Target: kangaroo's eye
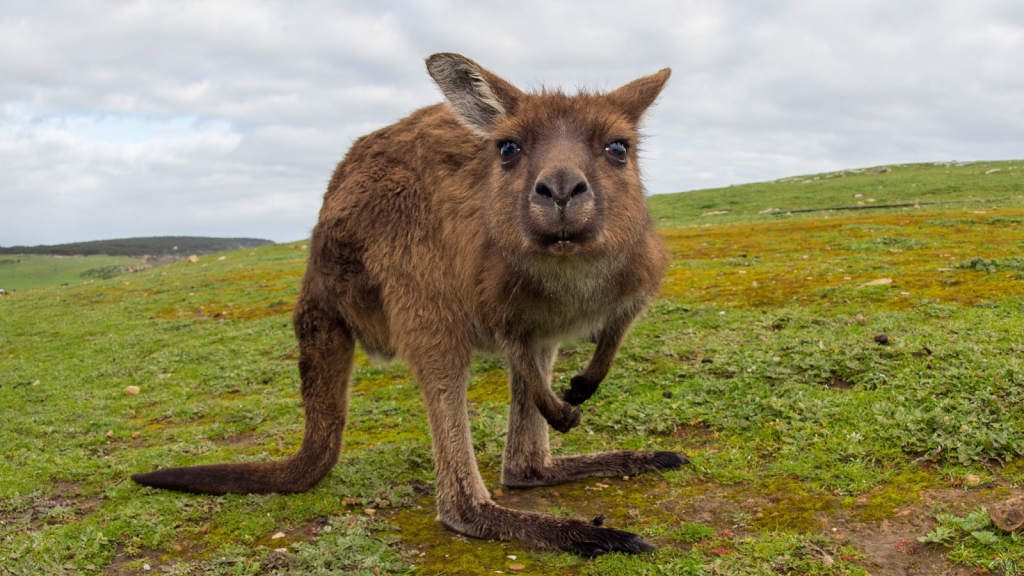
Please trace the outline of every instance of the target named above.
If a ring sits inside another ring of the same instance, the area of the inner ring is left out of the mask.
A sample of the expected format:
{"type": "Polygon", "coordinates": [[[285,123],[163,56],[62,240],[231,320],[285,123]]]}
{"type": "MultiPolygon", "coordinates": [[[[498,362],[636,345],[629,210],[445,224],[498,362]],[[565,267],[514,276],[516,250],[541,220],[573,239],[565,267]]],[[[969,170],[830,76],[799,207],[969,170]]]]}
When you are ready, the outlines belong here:
{"type": "Polygon", "coordinates": [[[627,144],[622,141],[614,141],[605,148],[606,153],[613,158],[621,162],[625,162],[627,153],[627,144]]]}
{"type": "Polygon", "coordinates": [[[502,164],[506,164],[516,158],[521,152],[520,146],[514,142],[510,141],[504,141],[499,143],[499,152],[502,164]]]}

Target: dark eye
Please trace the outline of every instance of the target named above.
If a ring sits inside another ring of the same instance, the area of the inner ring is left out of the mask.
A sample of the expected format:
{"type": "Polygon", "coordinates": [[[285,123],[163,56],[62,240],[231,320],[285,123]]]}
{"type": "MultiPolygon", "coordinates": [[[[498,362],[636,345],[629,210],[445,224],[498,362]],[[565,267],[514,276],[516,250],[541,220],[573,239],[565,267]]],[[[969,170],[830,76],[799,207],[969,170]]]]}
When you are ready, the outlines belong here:
{"type": "Polygon", "coordinates": [[[627,147],[626,143],[622,141],[614,141],[605,148],[606,153],[615,159],[621,162],[626,162],[627,147]]]}
{"type": "Polygon", "coordinates": [[[510,141],[504,141],[499,143],[499,152],[502,163],[504,164],[509,162],[516,158],[521,152],[520,146],[514,142],[510,141]]]}

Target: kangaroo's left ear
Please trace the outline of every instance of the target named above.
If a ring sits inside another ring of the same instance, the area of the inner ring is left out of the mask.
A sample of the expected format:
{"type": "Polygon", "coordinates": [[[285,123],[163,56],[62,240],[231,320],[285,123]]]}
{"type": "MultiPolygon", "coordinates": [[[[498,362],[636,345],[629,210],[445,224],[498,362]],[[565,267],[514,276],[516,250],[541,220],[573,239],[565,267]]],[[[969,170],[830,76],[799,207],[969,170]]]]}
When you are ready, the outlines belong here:
{"type": "Polygon", "coordinates": [[[605,95],[635,123],[638,123],[648,108],[654,103],[670,76],[671,71],[668,67],[654,74],[637,79],[605,95]]]}
{"type": "Polygon", "coordinates": [[[475,62],[461,55],[452,53],[440,53],[432,55],[426,61],[428,72],[441,89],[457,119],[480,137],[487,138],[495,125],[503,119],[514,112],[518,102],[524,96],[522,92],[505,80],[483,68],[475,62]]]}

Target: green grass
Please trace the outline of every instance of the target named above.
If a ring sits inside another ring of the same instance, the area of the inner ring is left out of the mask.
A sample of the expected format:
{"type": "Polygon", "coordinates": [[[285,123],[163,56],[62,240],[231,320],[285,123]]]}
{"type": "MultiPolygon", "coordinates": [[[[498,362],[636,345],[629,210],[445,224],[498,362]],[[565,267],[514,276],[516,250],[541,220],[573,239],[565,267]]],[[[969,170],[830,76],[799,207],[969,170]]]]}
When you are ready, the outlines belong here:
{"type": "Polygon", "coordinates": [[[859,206],[872,213],[914,211],[913,207],[883,210],[869,209],[873,206],[922,202],[922,209],[958,209],[962,204],[930,205],[926,203],[957,202],[979,209],[992,205],[1007,207],[1024,206],[1024,160],[994,162],[909,164],[841,171],[787,178],[774,181],[683,193],[651,196],[649,201],[656,224],[663,229],[699,224],[778,221],[783,218],[816,219],[849,215],[848,211],[816,212],[787,215],[787,211],[808,209],[859,206]]]}
{"type": "Polygon", "coordinates": [[[0,255],[0,287],[9,293],[50,287],[65,284],[77,284],[122,273],[125,268],[142,266],[142,261],[128,257],[100,255],[85,256],[0,255]]]}
{"type": "MultiPolygon", "coordinates": [[[[675,256],[660,298],[632,331],[608,379],[588,405],[581,427],[557,437],[556,456],[616,448],[680,450],[693,462],[681,470],[626,479],[599,479],[495,495],[502,505],[568,516],[608,515],[607,525],[639,532],[661,548],[655,555],[612,555],[591,561],[508,542],[473,541],[448,532],[434,520],[432,458],[420,391],[404,365],[372,366],[360,352],[342,461],[314,491],[293,495],[201,496],[146,490],[126,479],[131,473],[164,466],[280,458],[296,450],[302,429],[295,342],[289,316],[307,256],[300,243],[266,246],[181,262],[113,279],[18,293],[0,300],[0,574],[146,574],[145,566],[170,573],[281,574],[492,574],[520,562],[526,574],[879,574],[929,562],[1012,573],[1022,570],[1022,544],[964,517],[1012,493],[1024,479],[1024,343],[1024,280],[1017,261],[1024,247],[1024,209],[1005,203],[785,218],[748,213],[748,222],[720,222],[695,212],[698,192],[652,201],[655,216],[675,219],[661,234],[675,256]],[[881,537],[900,537],[896,552],[877,554],[881,537]],[[136,397],[123,392],[130,384],[142,389],[136,397]]],[[[497,490],[508,400],[503,361],[483,358],[473,365],[470,403],[475,447],[487,486],[497,490]]],[[[568,344],[554,370],[557,388],[586,364],[592,345],[568,344]]],[[[994,199],[1019,178],[1008,169],[978,179],[968,193],[994,199]]],[[[803,184],[752,185],[738,202],[759,207],[758,186],[797,193],[803,184]]],[[[921,166],[918,177],[939,181],[945,166],[921,166]]]]}

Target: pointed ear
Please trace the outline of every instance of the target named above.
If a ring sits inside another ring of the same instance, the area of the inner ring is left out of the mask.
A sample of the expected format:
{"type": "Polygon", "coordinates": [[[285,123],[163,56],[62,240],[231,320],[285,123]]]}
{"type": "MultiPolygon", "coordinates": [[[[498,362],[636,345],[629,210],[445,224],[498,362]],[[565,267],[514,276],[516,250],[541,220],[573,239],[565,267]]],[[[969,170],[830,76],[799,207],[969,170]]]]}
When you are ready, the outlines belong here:
{"type": "Polygon", "coordinates": [[[523,97],[523,93],[508,82],[486,70],[473,61],[461,55],[450,53],[439,53],[429,57],[426,61],[427,71],[441,89],[445,96],[450,107],[460,121],[478,135],[485,138],[489,136],[494,126],[503,118],[513,113],[519,100],[523,97]]]}
{"type": "Polygon", "coordinates": [[[612,100],[634,123],[638,123],[646,111],[654,102],[662,90],[672,71],[668,67],[654,74],[637,79],[607,94],[608,98],[612,100]]]}

